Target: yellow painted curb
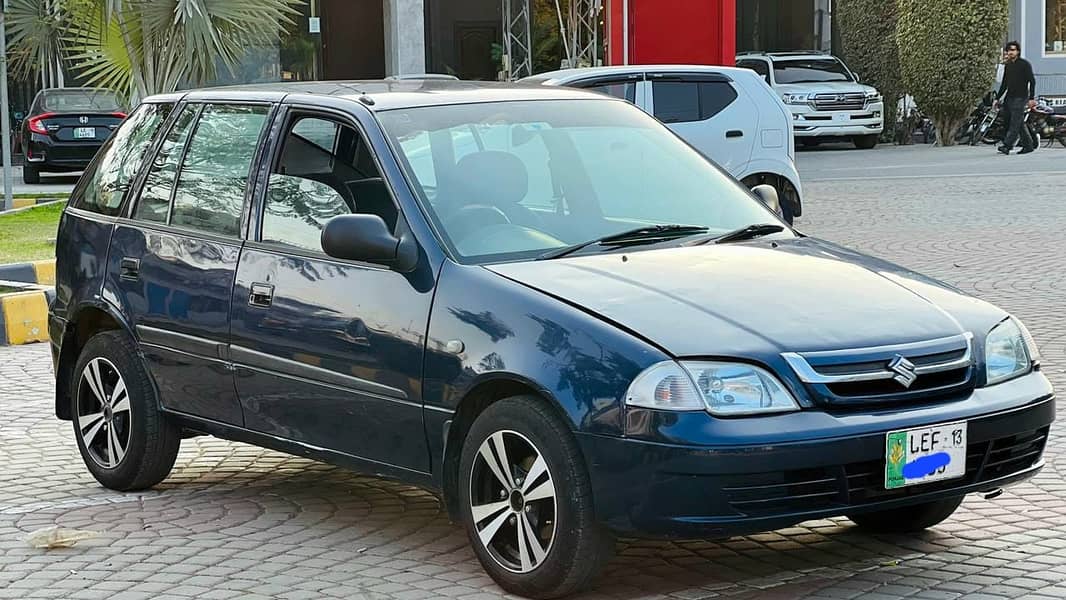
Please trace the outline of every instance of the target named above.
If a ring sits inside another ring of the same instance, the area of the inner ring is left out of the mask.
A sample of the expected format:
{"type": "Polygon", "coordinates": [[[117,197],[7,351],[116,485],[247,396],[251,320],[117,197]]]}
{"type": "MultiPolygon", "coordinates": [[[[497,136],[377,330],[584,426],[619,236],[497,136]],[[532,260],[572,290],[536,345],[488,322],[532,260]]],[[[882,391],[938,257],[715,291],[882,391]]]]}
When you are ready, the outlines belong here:
{"type": "Polygon", "coordinates": [[[34,198],[13,198],[13,209],[23,208],[36,205],[38,199],[34,198]]]}
{"type": "Polygon", "coordinates": [[[42,285],[55,286],[55,259],[46,260],[36,261],[32,263],[36,276],[36,283],[42,285]]]}
{"type": "Polygon", "coordinates": [[[10,345],[15,345],[48,340],[47,319],[47,302],[45,293],[41,291],[30,291],[8,294],[0,296],[0,319],[3,323],[6,343],[10,345]]]}

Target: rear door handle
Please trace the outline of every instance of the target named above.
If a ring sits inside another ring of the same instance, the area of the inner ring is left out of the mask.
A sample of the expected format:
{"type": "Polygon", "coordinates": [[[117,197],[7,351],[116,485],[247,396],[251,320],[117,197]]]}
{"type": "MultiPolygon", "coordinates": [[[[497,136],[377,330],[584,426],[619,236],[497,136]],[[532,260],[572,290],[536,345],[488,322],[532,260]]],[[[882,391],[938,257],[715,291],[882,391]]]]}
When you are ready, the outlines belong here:
{"type": "Polygon", "coordinates": [[[248,302],[250,306],[265,307],[271,307],[274,290],[274,285],[261,283],[252,283],[248,302]]]}
{"type": "Polygon", "coordinates": [[[134,258],[125,257],[120,260],[120,278],[130,280],[137,280],[139,277],[139,260],[134,258]]]}
{"type": "Polygon", "coordinates": [[[744,136],[744,132],[740,130],[730,130],[726,132],[726,138],[738,138],[744,136]]]}

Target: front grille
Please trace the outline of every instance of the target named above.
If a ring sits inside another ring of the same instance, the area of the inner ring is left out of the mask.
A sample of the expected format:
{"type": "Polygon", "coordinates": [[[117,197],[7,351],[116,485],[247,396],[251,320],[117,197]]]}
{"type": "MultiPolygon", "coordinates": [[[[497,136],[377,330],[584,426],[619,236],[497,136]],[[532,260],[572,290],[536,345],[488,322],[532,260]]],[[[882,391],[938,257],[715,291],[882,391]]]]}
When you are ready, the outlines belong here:
{"type": "Polygon", "coordinates": [[[861,92],[853,92],[843,94],[827,93],[815,95],[811,101],[811,105],[815,110],[822,111],[857,110],[863,110],[866,106],[866,101],[865,94],[861,92]]]}
{"type": "Polygon", "coordinates": [[[972,336],[967,334],[921,342],[891,346],[805,353],[786,353],[782,355],[798,376],[808,387],[813,398],[823,405],[842,408],[904,402],[926,402],[958,395],[972,390],[975,385],[975,371],[972,353],[972,336]]]}
{"type": "Polygon", "coordinates": [[[885,459],[807,469],[751,474],[729,478],[721,487],[731,508],[739,514],[754,517],[834,509],[845,510],[851,507],[987,482],[1022,471],[1035,465],[1044,450],[1049,428],[1045,428],[988,441],[972,442],[968,445],[965,475],[959,478],[889,490],[885,488],[885,459]]]}

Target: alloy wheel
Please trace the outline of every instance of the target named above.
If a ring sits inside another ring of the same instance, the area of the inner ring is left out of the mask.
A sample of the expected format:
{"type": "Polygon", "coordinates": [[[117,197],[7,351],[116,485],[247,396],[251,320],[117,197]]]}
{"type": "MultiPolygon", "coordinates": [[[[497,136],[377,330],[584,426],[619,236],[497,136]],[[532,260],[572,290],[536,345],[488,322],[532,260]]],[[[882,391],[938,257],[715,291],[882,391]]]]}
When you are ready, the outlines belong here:
{"type": "Polygon", "coordinates": [[[476,530],[481,542],[495,561],[504,568],[515,573],[528,573],[538,568],[549,554],[556,533],[557,507],[554,481],[543,455],[527,437],[515,431],[503,430],[492,434],[480,446],[471,471],[470,484],[470,508],[476,530]]]}
{"type": "Polygon", "coordinates": [[[132,426],[132,414],[129,395],[125,382],[114,364],[102,357],[89,360],[82,372],[77,393],[77,428],[84,446],[92,460],[102,467],[112,469],[119,465],[129,449],[132,426]]]}

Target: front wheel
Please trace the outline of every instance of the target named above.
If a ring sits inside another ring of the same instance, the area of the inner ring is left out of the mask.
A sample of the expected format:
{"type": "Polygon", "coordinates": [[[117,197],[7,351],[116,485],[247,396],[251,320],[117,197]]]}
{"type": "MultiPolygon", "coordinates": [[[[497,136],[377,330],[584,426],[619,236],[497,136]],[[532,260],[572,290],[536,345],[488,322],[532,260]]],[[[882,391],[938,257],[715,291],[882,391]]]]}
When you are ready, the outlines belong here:
{"type": "Polygon", "coordinates": [[[75,368],[75,378],[71,390],[73,426],[77,445],[88,470],[104,486],[121,492],[148,488],[163,480],[169,473],[176,459],[181,437],[180,428],[168,421],[160,411],[152,383],[129,338],[117,331],[106,331],[93,336],[85,345],[75,368]]]}
{"type": "Polygon", "coordinates": [[[463,521],[474,551],[487,573],[506,591],[531,598],[557,598],[589,586],[613,552],[614,538],[595,520],[591,486],[584,462],[570,430],[543,399],[530,396],[518,396],[497,401],[478,416],[464,442],[460,463],[459,491],[463,521]]]}
{"type": "Polygon", "coordinates": [[[853,142],[857,149],[872,149],[877,145],[879,138],[879,134],[871,134],[867,135],[854,136],[853,142]]]}
{"type": "Polygon", "coordinates": [[[849,515],[850,520],[863,529],[877,533],[915,533],[936,525],[942,522],[952,515],[961,504],[965,496],[958,496],[940,500],[888,510],[853,515],[849,515]]]}

